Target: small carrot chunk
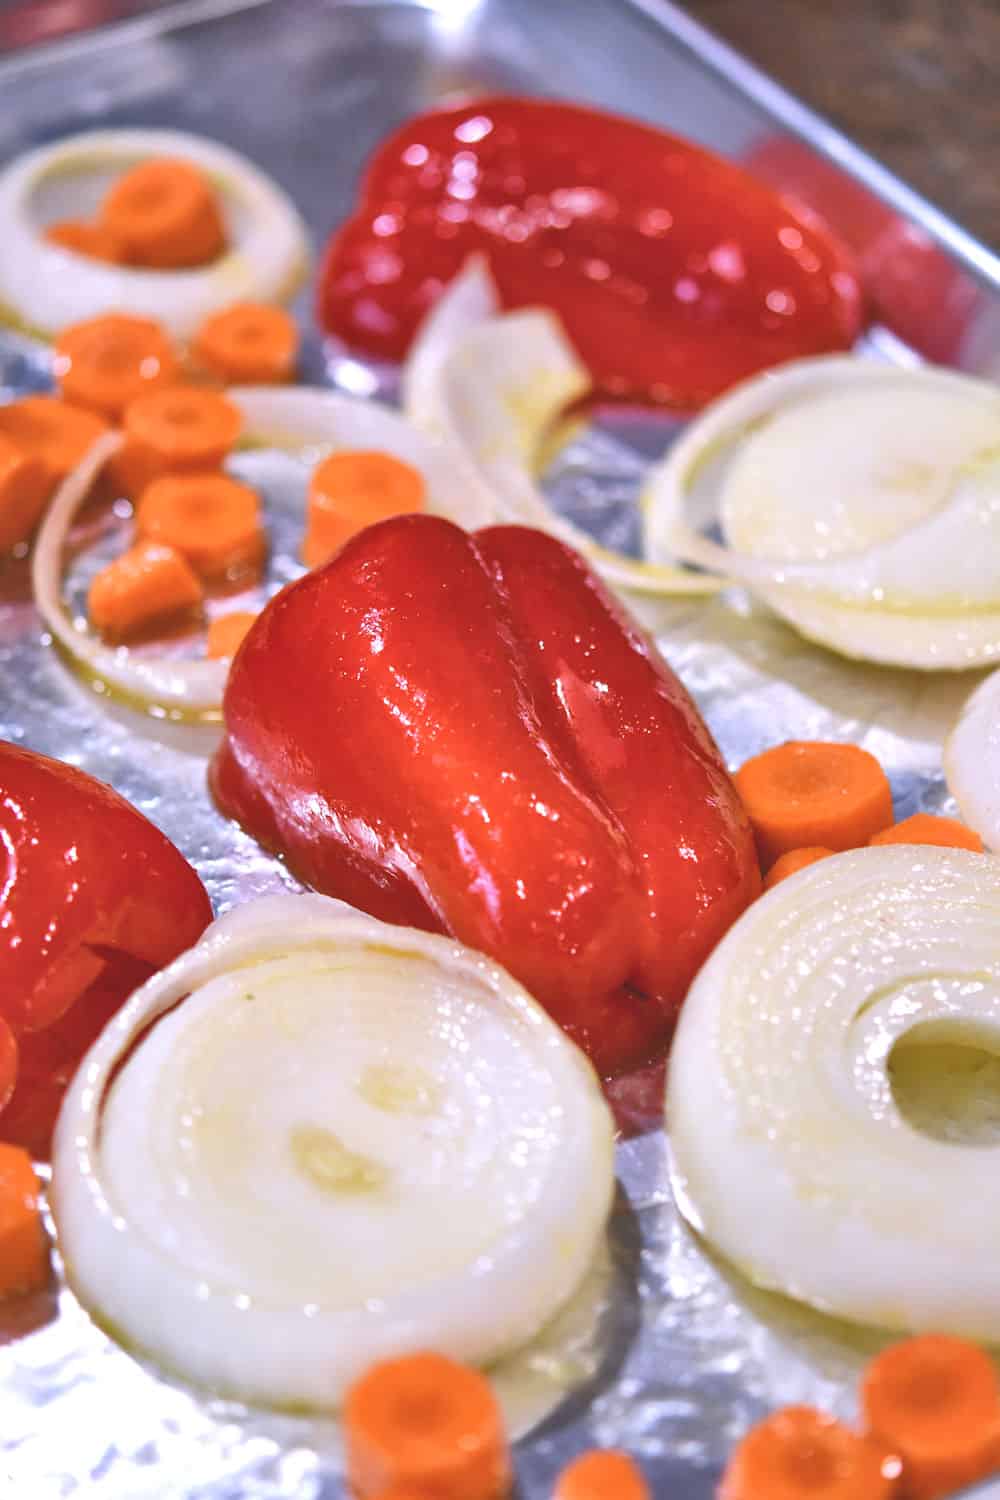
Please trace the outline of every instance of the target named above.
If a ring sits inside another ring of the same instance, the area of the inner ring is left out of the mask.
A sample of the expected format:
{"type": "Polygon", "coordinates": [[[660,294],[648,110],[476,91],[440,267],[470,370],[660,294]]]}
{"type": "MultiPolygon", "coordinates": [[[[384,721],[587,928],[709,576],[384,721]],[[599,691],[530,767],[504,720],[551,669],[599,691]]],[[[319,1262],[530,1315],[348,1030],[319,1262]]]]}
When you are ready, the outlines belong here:
{"type": "Polygon", "coordinates": [[[40,459],[23,451],[7,438],[0,435],[0,554],[8,551],[30,537],[44,510],[50,489],[47,472],[40,459]]]}
{"type": "Polygon", "coordinates": [[[0,407],[0,435],[8,439],[24,452],[40,459],[45,466],[50,489],[60,483],[80,462],[93,445],[108,429],[107,423],[97,415],[53,396],[33,394],[0,407]]]}
{"type": "Polygon", "coordinates": [[[735,774],[736,785],[753,827],[761,863],[766,871],[780,855],[798,848],[824,847],[836,852],[859,846],[893,822],[892,799],[888,780],[876,758],[856,745],[844,743],[790,741],[768,750],[746,762],[735,774]]]}
{"type": "Polygon", "coordinates": [[[651,1492],[639,1468],[626,1453],[615,1450],[595,1450],[582,1454],[561,1471],[553,1495],[553,1500],[651,1500],[651,1492]]]}
{"type": "Polygon", "coordinates": [[[253,489],[221,473],[198,473],[166,476],[154,481],[143,493],[136,512],[136,524],[139,535],[177,549],[202,577],[234,579],[259,567],[267,549],[261,521],[259,498],[253,489]]]}
{"type": "Polygon", "coordinates": [[[268,304],[244,302],[234,304],[207,318],[199,328],[192,345],[193,356],[206,371],[229,383],[260,384],[284,383],[293,379],[299,351],[299,333],[293,318],[284,309],[268,304]]]}
{"type": "Polygon", "coordinates": [[[152,320],[120,314],[107,314],[72,326],[64,330],[55,343],[53,369],[61,391],[65,399],[116,422],[128,404],[142,394],[178,383],[179,375],[177,359],[169,339],[159,324],[152,320]]]}
{"type": "Polygon", "coordinates": [[[2,1112],[12,1095],[17,1081],[19,1053],[18,1044],[13,1032],[5,1020],[0,1016],[0,1112],[2,1112]]]}
{"type": "Polygon", "coordinates": [[[980,837],[966,825],[954,819],[922,813],[917,813],[878,833],[869,840],[870,845],[895,844],[926,845],[964,849],[980,853],[984,852],[984,846],[980,837]]]}
{"type": "Polygon", "coordinates": [[[242,418],[238,408],[220,393],[185,387],[170,387],[137,397],[125,410],[123,422],[125,442],[110,463],[113,481],[124,494],[136,501],[152,481],[162,475],[220,468],[240,437],[242,418]]]}
{"type": "Polygon", "coordinates": [[[1000,1384],[992,1359],[981,1349],[968,1341],[945,1335],[923,1335],[894,1344],[870,1362],[863,1377],[860,1395],[864,1423],[869,1434],[901,1457],[905,1500],[935,1500],[972,1484],[1000,1468],[1000,1384]]]}
{"type": "Polygon", "coordinates": [[[114,234],[101,224],[84,220],[68,219],[49,224],[44,231],[44,237],[49,242],[88,258],[120,265],[126,259],[124,248],[114,234]]]}
{"type": "Polygon", "coordinates": [[[343,450],[331,454],[317,465],[313,472],[308,496],[307,527],[301,554],[306,566],[313,568],[327,562],[351,536],[371,525],[394,516],[424,510],[426,506],[426,484],[418,470],[386,453],[360,450],[343,450]]]}
{"type": "Polygon", "coordinates": [[[357,1500],[372,1500],[386,1490],[410,1488],[433,1495],[435,1500],[498,1500],[507,1494],[511,1481],[510,1461],[500,1408],[484,1375],[436,1353],[419,1353],[377,1364],[348,1391],[343,1410],[348,1479],[357,1500]]]}
{"type": "Polygon", "coordinates": [[[732,1453],[718,1492],[719,1500],[821,1500],[887,1500],[896,1493],[899,1465],[876,1444],[858,1435],[832,1417],[807,1406],[793,1406],[779,1410],[753,1428],[732,1453]]]}
{"type": "Polygon", "coordinates": [[[832,855],[835,851],[825,847],[816,846],[790,850],[780,856],[771,868],[764,880],[764,889],[769,890],[786,878],[815,863],[832,855]]]}
{"type": "Polygon", "coordinates": [[[225,615],[217,617],[211,621],[207,632],[206,653],[210,659],[232,659],[257,618],[257,613],[246,611],[234,611],[225,615]]]}
{"type": "Polygon", "coordinates": [[[29,1154],[20,1147],[0,1142],[0,1300],[40,1289],[49,1278],[48,1246],[40,1214],[38,1181],[29,1154]]]}
{"type": "Polygon", "coordinates": [[[226,249],[226,234],[217,197],[207,176],[193,163],[177,158],[158,158],[144,162],[124,174],[109,190],[100,208],[100,224],[122,244],[129,264],[154,269],[168,270],[203,266],[218,258],[226,249]]]}
{"type": "Polygon", "coordinates": [[[201,584],[185,558],[179,551],[156,542],[142,541],[98,573],[93,580],[88,594],[88,611],[91,622],[103,635],[115,639],[125,639],[161,621],[165,622],[200,605],[203,595],[201,584]]]}

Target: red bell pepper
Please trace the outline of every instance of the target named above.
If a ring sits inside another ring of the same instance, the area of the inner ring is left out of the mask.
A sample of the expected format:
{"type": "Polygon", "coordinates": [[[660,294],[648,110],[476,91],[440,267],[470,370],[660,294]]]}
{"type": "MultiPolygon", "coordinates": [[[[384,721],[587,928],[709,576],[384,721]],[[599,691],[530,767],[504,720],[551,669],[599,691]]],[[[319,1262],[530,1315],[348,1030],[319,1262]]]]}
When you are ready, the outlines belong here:
{"type": "Polygon", "coordinates": [[[227,734],[211,770],[216,800],[310,884],[384,919],[447,933],[495,958],[527,986],[606,1073],[621,1070],[662,1050],[690,980],[711,948],[759,890],[759,872],[747,819],[713,741],[681,684],[578,555],[550,536],[522,527],[494,527],[470,536],[443,519],[424,515],[393,519],[360,533],[327,565],[280,593],[258,619],[233,663],[224,705],[227,734]]]}
{"type": "Polygon", "coordinates": [[[0,741],[0,964],[4,978],[0,997],[0,1137],[45,1155],[61,1097],[84,1051],[136,986],[196,941],[213,916],[208,897],[197,875],[163,833],[113,790],[78,769],[0,741]]]}

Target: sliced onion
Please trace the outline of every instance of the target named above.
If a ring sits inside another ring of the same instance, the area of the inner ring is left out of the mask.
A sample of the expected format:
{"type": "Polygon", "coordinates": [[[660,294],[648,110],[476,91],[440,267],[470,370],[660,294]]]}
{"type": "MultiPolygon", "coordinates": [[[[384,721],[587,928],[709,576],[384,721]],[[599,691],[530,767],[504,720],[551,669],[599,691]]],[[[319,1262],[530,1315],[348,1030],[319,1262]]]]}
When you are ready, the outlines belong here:
{"type": "Polygon", "coordinates": [[[66,1099],[53,1148],[53,1211],[69,1280],[85,1306],[128,1345],[197,1384],[266,1404],[328,1407],[373,1360],[427,1346],[479,1365],[527,1342],[580,1285],[598,1248],[613,1196],[613,1124],[590,1065],[520,986],[489,960],[444,938],[386,925],[322,896],[265,897],[218,920],[195,947],[138,991],[89,1052],[66,1099]]]}
{"type": "Polygon", "coordinates": [[[944,767],[948,785],[966,822],[979,834],[988,848],[1000,853],[1000,672],[994,672],[971,695],[944,746],[944,767]]]}
{"type": "Polygon", "coordinates": [[[197,659],[140,658],[126,647],[109,648],[87,629],[85,622],[75,622],[68,613],[62,596],[63,550],[72,522],[108,460],[118,451],[122,440],[118,433],[107,433],[97,440],[83,460],[60,485],[39,530],[32,560],[32,580],[36,606],[45,624],[57,642],[94,682],[105,685],[141,707],[196,716],[217,713],[221,704],[229,664],[221,661],[197,659]]]}
{"type": "Polygon", "coordinates": [[[898,1110],[888,1076],[889,1055],[900,1039],[974,1044],[1000,1051],[1000,873],[991,855],[898,845],[860,850],[826,859],[787,879],[751,907],[720,944],[697,977],[682,1011],[669,1066],[667,1105],[677,1198],[690,1222],[753,1282],[849,1320],[903,1330],[943,1330],[993,1343],[1000,1339],[1000,1282],[995,1251],[1000,1225],[995,1196],[985,1188],[996,1171],[993,1147],[954,1144],[917,1131],[898,1110]]]}
{"type": "Polygon", "coordinates": [[[244,156],[214,141],[176,131],[123,129],[83,133],[19,156],[0,176],[0,307],[23,326],[43,337],[53,337],[66,326],[112,310],[155,318],[180,339],[190,338],[207,315],[237,300],[289,301],[308,273],[309,255],[306,227],[288,195],[244,156]],[[218,192],[231,248],[213,264],[191,270],[152,271],[105,264],[46,241],[35,197],[46,184],[59,180],[61,198],[73,201],[73,181],[79,178],[81,199],[72,216],[94,212],[86,190],[87,177],[124,170],[155,156],[183,157],[206,172],[218,192]]]}
{"type": "MultiPolygon", "coordinates": [[[[494,522],[523,524],[546,530],[583,553],[612,585],[649,594],[704,594],[718,590],[717,580],[682,569],[635,560],[600,546],[591,535],[556,514],[535,479],[532,463],[556,417],[588,392],[591,381],[554,315],[542,309],[500,313],[497,294],[483,257],[472,257],[425,320],[409,357],[403,379],[404,408],[408,416],[460,462],[472,507],[491,506],[494,522]]],[[[471,526],[460,512],[452,518],[471,526]]]]}

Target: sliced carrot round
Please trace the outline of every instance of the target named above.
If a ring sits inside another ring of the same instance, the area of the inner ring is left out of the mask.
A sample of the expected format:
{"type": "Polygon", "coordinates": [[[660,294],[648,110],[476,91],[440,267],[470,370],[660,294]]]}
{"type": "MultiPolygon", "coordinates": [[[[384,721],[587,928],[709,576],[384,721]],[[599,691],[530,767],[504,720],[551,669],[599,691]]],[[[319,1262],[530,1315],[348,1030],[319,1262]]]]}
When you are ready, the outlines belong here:
{"type": "Polygon", "coordinates": [[[283,309],[269,304],[246,302],[232,305],[205,319],[198,331],[192,345],[194,357],[208,371],[229,383],[254,384],[270,384],[287,382],[293,378],[299,352],[299,333],[293,318],[283,309]]]}
{"type": "Polygon", "coordinates": [[[129,403],[141,395],[177,383],[179,375],[176,355],[164,330],[153,320],[121,314],[108,314],[70,327],[59,336],[54,349],[54,372],[61,391],[67,400],[116,421],[129,403]]]}
{"type": "Polygon", "coordinates": [[[861,1383],[861,1404],[865,1427],[874,1438],[898,1454],[902,1461],[905,1491],[908,1500],[937,1500],[1000,1469],[1000,1385],[994,1363],[982,1349],[964,1340],[944,1335],[924,1335],[892,1345],[869,1363],[861,1383]]]}
{"type": "Polygon", "coordinates": [[[41,517],[49,494],[50,486],[45,466],[39,458],[27,453],[5,437],[0,436],[0,554],[8,551],[29,538],[41,517]]]}
{"type": "Polygon", "coordinates": [[[207,578],[235,578],[258,567],[266,551],[258,496],[252,488],[221,473],[202,472],[158,478],[144,491],[136,512],[136,524],[139,535],[177,549],[198,573],[207,578]]]}
{"type": "Polygon", "coordinates": [[[874,835],[868,842],[873,845],[890,844],[894,843],[958,848],[980,853],[984,852],[983,841],[971,828],[955,819],[923,813],[917,813],[874,835]]]}
{"type": "Polygon", "coordinates": [[[105,225],[85,220],[67,219],[49,224],[44,231],[44,237],[49,242],[88,258],[115,264],[123,263],[126,258],[124,247],[113,233],[105,225]]]}
{"type": "Polygon", "coordinates": [[[48,1248],[40,1211],[40,1194],[39,1185],[30,1156],[19,1146],[0,1142],[0,1300],[39,1289],[46,1284],[49,1276],[48,1248]]]}
{"type": "Polygon", "coordinates": [[[770,889],[784,879],[813,864],[832,855],[836,851],[820,846],[789,850],[780,856],[771,868],[764,880],[764,890],[770,889]]]}
{"type": "MultiPolygon", "coordinates": [[[[14,1092],[18,1070],[18,1045],[15,1035],[5,1020],[0,1016],[0,1114],[14,1092]]],[[[2,1121],[0,1121],[0,1135],[2,1135],[2,1121]]]]}
{"type": "Polygon", "coordinates": [[[88,596],[88,615],[95,628],[110,639],[123,640],[191,611],[202,602],[202,586],[186,560],[179,551],[156,542],[140,541],[137,545],[100,571],[92,581],[88,596]]]}
{"type": "Polygon", "coordinates": [[[816,741],[790,741],[766,751],[745,763],[735,775],[737,788],[753,827],[762,865],[767,870],[780,855],[795,849],[822,846],[838,852],[862,845],[892,822],[893,814],[889,781],[876,758],[854,744],[816,741]]]}
{"type": "Polygon", "coordinates": [[[45,466],[51,488],[61,482],[80,462],[93,445],[108,429],[107,422],[94,413],[50,395],[31,395],[0,406],[0,435],[7,438],[23,451],[39,458],[45,466]]]}
{"type": "Polygon", "coordinates": [[[859,1436],[832,1417],[809,1407],[794,1406],[778,1411],[752,1429],[732,1453],[719,1488],[719,1500],[890,1500],[897,1485],[899,1465],[875,1443],[859,1436]]]}
{"type": "Polygon", "coordinates": [[[120,242],[131,265],[164,270],[202,266],[218,258],[225,250],[226,238],[220,208],[210,181],[193,163],[177,158],[159,158],[145,162],[125,173],[108,191],[100,210],[100,224],[120,242]]]}
{"type": "Polygon", "coordinates": [[[428,1492],[437,1500],[498,1500],[507,1493],[511,1478],[510,1462],[500,1409],[487,1380],[480,1373],[435,1353],[419,1353],[373,1366],[346,1395],[343,1413],[349,1483],[358,1500],[372,1500],[384,1491],[405,1488],[428,1492]]]}
{"type": "Polygon", "coordinates": [[[422,474],[415,468],[387,453],[363,450],[343,450],[331,454],[317,465],[313,472],[308,496],[307,528],[302,548],[302,558],[308,567],[316,567],[328,561],[349,538],[366,527],[394,516],[424,510],[426,506],[426,486],[422,474]]]}
{"type": "Polygon", "coordinates": [[[617,1450],[595,1450],[583,1454],[568,1465],[560,1474],[553,1495],[553,1500],[651,1500],[651,1492],[639,1468],[629,1455],[617,1450]]]}
{"type": "Polygon", "coordinates": [[[212,620],[207,631],[206,654],[210,659],[229,659],[233,658],[258,616],[252,611],[233,611],[225,615],[219,616],[212,620]]]}

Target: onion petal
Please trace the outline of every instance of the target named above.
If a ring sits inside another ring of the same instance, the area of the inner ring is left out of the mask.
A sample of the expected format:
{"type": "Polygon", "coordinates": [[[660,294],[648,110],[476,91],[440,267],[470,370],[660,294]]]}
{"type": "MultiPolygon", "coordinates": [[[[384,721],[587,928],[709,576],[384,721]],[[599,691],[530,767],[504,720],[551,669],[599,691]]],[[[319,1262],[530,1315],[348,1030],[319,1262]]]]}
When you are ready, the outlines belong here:
{"type": "Polygon", "coordinates": [[[980,836],[988,848],[1000,853],[1000,672],[993,672],[971,695],[945,743],[943,756],[946,779],[965,820],[980,836]]]}

